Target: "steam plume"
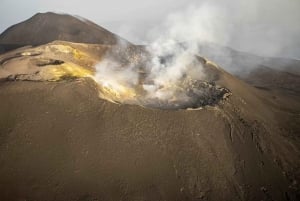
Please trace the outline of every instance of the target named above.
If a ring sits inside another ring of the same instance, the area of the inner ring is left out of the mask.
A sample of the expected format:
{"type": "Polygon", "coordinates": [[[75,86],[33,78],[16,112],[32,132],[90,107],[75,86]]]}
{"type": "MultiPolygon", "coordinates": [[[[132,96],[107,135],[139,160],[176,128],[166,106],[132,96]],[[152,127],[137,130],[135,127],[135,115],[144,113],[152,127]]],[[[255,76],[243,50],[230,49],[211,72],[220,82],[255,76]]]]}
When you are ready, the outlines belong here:
{"type": "Polygon", "coordinates": [[[139,67],[130,62],[125,66],[112,60],[114,58],[105,58],[97,67],[96,80],[105,88],[104,93],[109,91],[110,95],[115,94],[116,101],[123,101],[132,102],[134,96],[134,102],[153,105],[155,103],[161,103],[185,105],[189,103],[194,103],[210,96],[220,95],[214,85],[209,87],[210,91],[206,89],[207,87],[203,86],[197,89],[193,86],[192,81],[195,80],[206,82],[206,76],[203,70],[203,67],[195,55],[199,52],[199,43],[204,42],[223,41],[227,39],[224,36],[218,33],[223,31],[223,27],[215,26],[213,24],[219,24],[219,21],[225,19],[221,17],[223,11],[206,3],[198,7],[190,7],[184,12],[170,15],[166,21],[164,26],[166,31],[157,37],[145,50],[150,54],[148,59],[143,62],[143,68],[147,73],[143,80],[139,79],[139,67]],[[138,89],[140,85],[143,89],[138,89]]]}

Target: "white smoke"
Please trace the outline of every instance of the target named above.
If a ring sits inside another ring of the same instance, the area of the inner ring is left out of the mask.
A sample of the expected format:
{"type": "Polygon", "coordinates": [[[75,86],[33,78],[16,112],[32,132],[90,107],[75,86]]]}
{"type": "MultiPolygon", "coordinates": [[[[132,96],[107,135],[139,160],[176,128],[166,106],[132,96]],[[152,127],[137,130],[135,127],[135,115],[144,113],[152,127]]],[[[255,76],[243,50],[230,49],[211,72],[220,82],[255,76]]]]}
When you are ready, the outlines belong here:
{"type": "Polygon", "coordinates": [[[103,86],[115,89],[120,92],[120,87],[133,88],[138,84],[138,75],[133,66],[126,66],[125,68],[121,67],[119,63],[116,62],[109,59],[105,59],[105,60],[101,62],[96,66],[96,70],[97,72],[95,76],[95,79],[103,86]]]}
{"type": "Polygon", "coordinates": [[[171,13],[162,23],[156,21],[157,27],[151,30],[155,22],[151,22],[144,21],[137,26],[124,23],[123,26],[129,25],[131,31],[128,35],[125,33],[124,37],[128,37],[134,42],[141,44],[152,44],[164,35],[163,39],[170,38],[180,42],[186,42],[193,41],[194,44],[200,44],[200,54],[215,62],[228,71],[236,75],[243,74],[261,66],[266,66],[277,69],[283,69],[297,63],[299,67],[300,51],[300,28],[299,24],[300,18],[300,0],[288,0],[284,1],[280,0],[206,0],[180,0],[172,1],[170,0],[167,6],[162,3],[152,10],[153,14],[145,12],[144,18],[147,14],[150,19],[162,18],[162,16],[156,17],[161,10],[164,10],[166,14],[171,13]],[[274,62],[272,57],[289,58],[291,62],[274,62]]]}
{"type": "Polygon", "coordinates": [[[169,40],[173,40],[179,42],[189,42],[191,47],[196,51],[195,47],[197,47],[197,43],[210,42],[221,44],[226,44],[228,40],[228,35],[225,31],[228,29],[227,14],[225,10],[215,4],[209,2],[205,2],[199,5],[189,5],[186,9],[170,14],[162,25],[151,31],[152,35],[148,36],[152,38],[156,42],[164,42],[169,40]]]}
{"type": "Polygon", "coordinates": [[[148,47],[148,51],[152,54],[151,64],[147,67],[151,69],[147,79],[152,81],[154,83],[151,85],[143,85],[145,89],[151,97],[160,99],[165,100],[172,98],[174,95],[178,96],[177,89],[173,87],[177,85],[182,81],[183,76],[187,77],[187,76],[191,79],[198,79],[196,80],[204,79],[204,74],[202,70],[202,66],[199,62],[195,65],[193,65],[195,58],[195,51],[194,51],[188,47],[182,47],[177,44],[173,39],[165,40],[166,41],[156,42],[148,47]]]}
{"type": "MultiPolygon", "coordinates": [[[[192,79],[204,79],[205,77],[200,62],[196,65],[191,65],[194,59],[194,55],[198,54],[199,50],[199,43],[207,42],[226,41],[225,37],[219,33],[224,31],[224,27],[214,25],[219,24],[224,24],[222,15],[222,10],[208,3],[205,3],[200,6],[190,6],[184,11],[171,14],[166,20],[160,30],[164,30],[164,32],[160,32],[159,30],[152,31],[152,35],[155,39],[147,48],[153,57],[151,67],[150,65],[151,70],[150,77],[154,82],[155,86],[167,86],[175,84],[181,79],[183,75],[187,75],[192,79]],[[171,57],[169,62],[164,63],[160,62],[161,58],[167,58],[171,57]]],[[[157,93],[161,96],[160,91],[157,93]]]]}
{"type": "MultiPolygon", "coordinates": [[[[150,54],[150,59],[145,67],[147,72],[147,76],[142,83],[139,83],[139,75],[136,67],[131,63],[126,66],[115,62],[111,56],[105,59],[95,68],[97,69],[96,80],[102,85],[110,87],[117,91],[122,91],[124,87],[131,90],[135,90],[139,84],[141,85],[146,93],[145,97],[149,100],[168,101],[176,100],[177,101],[190,101],[190,97],[188,97],[185,89],[181,87],[183,80],[200,80],[205,81],[206,77],[201,63],[195,57],[199,51],[199,43],[213,42],[226,43],[228,39],[224,33],[225,27],[215,25],[225,24],[226,18],[223,10],[209,3],[204,3],[199,6],[191,6],[184,11],[171,14],[166,20],[163,25],[162,32],[157,30],[150,33],[154,39],[146,49],[150,54]]],[[[124,48],[124,43],[120,45],[124,48]]]]}

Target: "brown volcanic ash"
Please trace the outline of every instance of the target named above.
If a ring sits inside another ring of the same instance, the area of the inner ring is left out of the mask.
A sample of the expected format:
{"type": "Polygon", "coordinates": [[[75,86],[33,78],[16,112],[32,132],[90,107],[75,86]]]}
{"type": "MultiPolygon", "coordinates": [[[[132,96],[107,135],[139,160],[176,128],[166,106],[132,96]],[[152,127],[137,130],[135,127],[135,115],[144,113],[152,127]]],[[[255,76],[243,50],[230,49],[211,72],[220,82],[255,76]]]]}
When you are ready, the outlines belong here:
{"type": "Polygon", "coordinates": [[[282,201],[299,200],[300,157],[299,124],[299,97],[293,98],[279,92],[267,91],[252,87],[231,75],[206,59],[183,52],[162,56],[138,46],[96,45],[56,41],[33,48],[23,48],[0,55],[0,163],[0,200],[128,200],[132,201],[145,200],[155,201],[194,200],[225,200],[240,201],[275,200],[282,201]],[[181,71],[170,71],[169,64],[187,64],[175,66],[181,71]],[[203,106],[201,110],[172,110],[183,108],[195,108],[203,106]],[[180,58],[178,63],[171,58],[180,58]]]}
{"type": "MultiPolygon", "coordinates": [[[[1,69],[16,75],[7,79],[16,81],[0,81],[0,135],[0,159],[2,163],[0,171],[0,199],[5,200],[112,200],[168,200],[249,200],[253,201],[265,199],[276,200],[293,200],[298,187],[297,183],[299,162],[299,142],[296,137],[298,126],[285,123],[297,109],[292,107],[293,101],[289,100],[284,109],[280,98],[272,99],[272,94],[253,88],[200,57],[196,57],[201,64],[206,75],[206,81],[230,90],[232,94],[227,100],[212,106],[208,105],[201,110],[192,111],[182,110],[155,110],[127,104],[115,104],[98,98],[99,84],[94,81],[92,67],[109,54],[119,63],[140,62],[135,59],[142,52],[138,47],[134,48],[118,49],[124,54],[119,54],[115,47],[57,42],[35,48],[19,50],[1,56],[2,64],[1,69]],[[14,54],[24,56],[12,58],[14,54]],[[59,64],[56,60],[65,62],[59,64]]],[[[146,72],[140,71],[141,76],[146,72]]]]}
{"type": "MultiPolygon", "coordinates": [[[[197,199],[210,200],[293,200],[298,189],[299,168],[299,141],[296,135],[300,124],[287,124],[286,121],[297,121],[298,103],[288,99],[283,100],[279,95],[277,99],[272,99],[272,93],[253,88],[227,73],[212,63],[199,57],[194,57],[207,77],[201,81],[189,80],[195,86],[206,83],[228,89],[232,94],[226,101],[218,100],[217,104],[207,105],[201,110],[192,111],[180,110],[154,110],[126,104],[116,104],[100,99],[98,95],[101,85],[94,76],[97,70],[92,68],[110,55],[117,64],[125,66],[129,64],[143,64],[145,51],[138,47],[117,48],[112,46],[77,44],[57,41],[37,48],[21,49],[0,56],[2,80],[0,86],[0,159],[1,163],[0,176],[0,199],[5,200],[17,200],[21,199],[36,200],[121,200],[193,200],[197,199]]],[[[142,65],[134,65],[141,78],[146,72],[142,65]]],[[[146,79],[138,79],[138,83],[146,83],[146,79]]],[[[162,108],[170,106],[164,103],[162,108]]]]}

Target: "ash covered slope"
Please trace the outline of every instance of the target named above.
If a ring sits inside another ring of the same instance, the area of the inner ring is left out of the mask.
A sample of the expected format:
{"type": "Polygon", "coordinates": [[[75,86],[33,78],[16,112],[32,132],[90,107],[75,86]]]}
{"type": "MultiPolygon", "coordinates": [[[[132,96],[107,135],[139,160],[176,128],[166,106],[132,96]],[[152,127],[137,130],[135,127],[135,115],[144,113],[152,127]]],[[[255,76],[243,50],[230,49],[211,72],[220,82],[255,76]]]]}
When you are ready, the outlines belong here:
{"type": "MultiPolygon", "coordinates": [[[[299,163],[299,102],[281,97],[274,98],[272,93],[253,88],[212,64],[206,63],[207,73],[216,84],[227,88],[233,93],[228,99],[215,106],[208,106],[201,110],[154,110],[132,105],[118,105],[99,99],[95,83],[88,78],[69,79],[58,82],[0,81],[0,159],[1,163],[0,176],[0,200],[132,200],[169,200],[254,200],[296,200],[294,193],[298,191],[299,163]]],[[[15,66],[25,66],[30,64],[32,68],[61,68],[65,65],[75,65],[87,68],[88,64],[96,61],[99,52],[107,52],[108,46],[93,46],[86,44],[75,44],[64,42],[57,42],[37,48],[18,50],[0,57],[5,60],[4,65],[7,70],[15,66]],[[39,67],[34,65],[59,60],[66,63],[39,67]],[[15,53],[22,57],[13,58],[15,53]],[[31,55],[27,52],[40,53],[31,55]],[[25,54],[17,54],[22,50],[25,54]]]]}
{"type": "MultiPolygon", "coordinates": [[[[78,44],[58,41],[36,47],[19,49],[0,56],[0,101],[0,200],[148,200],[152,201],[165,200],[169,201],[180,200],[281,200],[297,200],[295,193],[299,192],[300,160],[299,149],[300,101],[268,91],[260,90],[250,86],[212,64],[207,63],[206,68],[207,73],[216,84],[228,88],[232,94],[227,100],[221,101],[218,105],[205,107],[201,110],[155,110],[133,105],[120,105],[99,99],[97,87],[94,81],[83,76],[94,71],[93,66],[114,47],[109,45],[78,44]],[[47,72],[54,72],[53,77],[47,77],[47,72]],[[56,80],[58,75],[60,82],[47,82],[56,80]]],[[[139,49],[135,46],[129,46],[138,55],[139,49]]],[[[118,56],[128,53],[119,48],[118,56]]]]}
{"type": "Polygon", "coordinates": [[[121,42],[128,43],[127,41],[114,34],[107,30],[97,25],[90,21],[65,14],[58,14],[49,12],[47,13],[39,13],[27,20],[18,24],[14,25],[10,27],[0,35],[0,44],[2,48],[2,52],[19,47],[27,45],[38,45],[45,44],[51,42],[55,40],[59,40],[82,43],[99,44],[107,44],[112,45],[116,44],[121,41],[121,42]]]}

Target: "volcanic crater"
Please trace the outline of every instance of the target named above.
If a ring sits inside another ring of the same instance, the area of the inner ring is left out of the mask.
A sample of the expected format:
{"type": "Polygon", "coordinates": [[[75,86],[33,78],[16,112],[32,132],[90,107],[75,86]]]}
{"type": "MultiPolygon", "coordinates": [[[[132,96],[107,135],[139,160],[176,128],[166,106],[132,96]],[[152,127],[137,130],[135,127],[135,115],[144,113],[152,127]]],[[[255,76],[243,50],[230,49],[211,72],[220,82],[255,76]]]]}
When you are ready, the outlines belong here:
{"type": "MultiPolygon", "coordinates": [[[[133,49],[129,46],[121,48],[112,47],[106,50],[104,56],[93,61],[89,58],[87,53],[79,48],[80,44],[75,44],[57,41],[44,46],[34,48],[25,51],[21,49],[5,55],[0,58],[0,63],[9,65],[12,62],[16,62],[16,59],[27,63],[28,69],[18,70],[7,73],[6,79],[12,81],[64,81],[84,78],[88,77],[94,81],[98,89],[100,98],[119,104],[130,104],[139,105],[143,107],[167,110],[188,109],[197,109],[207,106],[216,106],[221,101],[225,99],[231,94],[229,90],[216,84],[215,81],[219,79],[220,69],[214,64],[202,57],[198,56],[194,56],[189,65],[188,69],[202,68],[203,79],[195,79],[189,70],[181,75],[176,81],[171,83],[155,84],[151,76],[151,53],[141,48],[137,48],[133,49]],[[134,84],[128,84],[129,80],[119,79],[116,74],[120,73],[125,75],[127,68],[131,68],[131,73],[134,73],[138,81],[134,84]],[[97,71],[97,65],[107,59],[114,62],[104,67],[109,71],[114,74],[107,75],[97,71]],[[150,94],[149,88],[156,90],[156,95],[150,94]],[[89,63],[92,67],[87,67],[89,63]]],[[[160,58],[159,62],[164,65],[172,60],[172,55],[164,58],[160,58]]]]}

